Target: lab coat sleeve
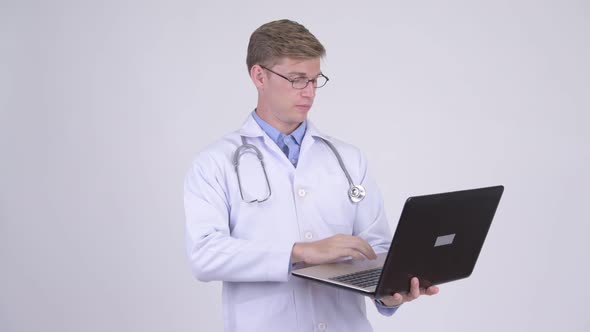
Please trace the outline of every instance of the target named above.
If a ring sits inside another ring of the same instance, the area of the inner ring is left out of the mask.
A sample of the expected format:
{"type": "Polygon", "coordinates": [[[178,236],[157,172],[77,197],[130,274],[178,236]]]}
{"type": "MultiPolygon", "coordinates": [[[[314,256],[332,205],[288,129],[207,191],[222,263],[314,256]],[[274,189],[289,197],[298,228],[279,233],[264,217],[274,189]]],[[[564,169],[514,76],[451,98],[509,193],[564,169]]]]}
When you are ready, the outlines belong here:
{"type": "Polygon", "coordinates": [[[360,181],[366,189],[367,194],[364,200],[360,202],[356,212],[357,213],[353,229],[353,234],[362,238],[372,246],[376,253],[380,253],[388,251],[392,238],[392,234],[389,226],[384,207],[383,199],[377,185],[368,173],[367,164],[366,159],[361,155],[359,168],[360,172],[360,181]]]}
{"type": "Polygon", "coordinates": [[[385,316],[391,316],[398,310],[401,305],[395,306],[387,306],[383,304],[382,304],[375,300],[374,302],[379,313],[385,316]]]}
{"type": "MultiPolygon", "coordinates": [[[[353,230],[354,234],[362,238],[370,244],[376,253],[387,252],[391,243],[392,237],[384,207],[383,199],[377,185],[373,180],[368,173],[367,163],[365,158],[361,154],[359,169],[361,170],[360,179],[367,192],[367,196],[360,204],[357,210],[357,215],[353,230]]],[[[392,316],[400,306],[389,307],[374,301],[378,312],[385,316],[392,316]]]]}
{"type": "Polygon", "coordinates": [[[229,220],[229,212],[230,206],[227,199],[223,173],[218,165],[209,156],[202,154],[197,157],[186,177],[184,185],[184,201],[186,220],[186,247],[189,260],[194,276],[201,281],[249,281],[253,282],[264,281],[287,281],[289,277],[289,265],[293,243],[279,243],[247,240],[234,238],[230,235],[229,220]]]}

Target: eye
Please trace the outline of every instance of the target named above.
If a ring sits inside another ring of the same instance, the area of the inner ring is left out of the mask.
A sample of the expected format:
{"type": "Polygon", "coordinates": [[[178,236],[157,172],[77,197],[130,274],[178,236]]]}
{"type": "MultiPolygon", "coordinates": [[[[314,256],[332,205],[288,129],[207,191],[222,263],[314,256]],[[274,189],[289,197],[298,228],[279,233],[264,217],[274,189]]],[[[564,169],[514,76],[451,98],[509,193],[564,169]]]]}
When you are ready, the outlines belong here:
{"type": "Polygon", "coordinates": [[[293,82],[298,83],[307,83],[308,79],[305,77],[297,77],[293,79],[293,82]]]}

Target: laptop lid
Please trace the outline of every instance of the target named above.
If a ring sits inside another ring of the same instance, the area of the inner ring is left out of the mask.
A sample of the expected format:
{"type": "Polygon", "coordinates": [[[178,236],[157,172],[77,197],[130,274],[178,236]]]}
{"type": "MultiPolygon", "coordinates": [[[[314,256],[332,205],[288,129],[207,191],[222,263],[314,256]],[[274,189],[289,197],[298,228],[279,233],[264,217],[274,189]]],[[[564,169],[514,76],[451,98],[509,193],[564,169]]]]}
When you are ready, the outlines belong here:
{"type": "Polygon", "coordinates": [[[427,287],[465,278],[471,275],[476,263],[491,224],[504,189],[502,186],[489,187],[421,196],[409,197],[405,204],[390,247],[375,294],[379,297],[409,290],[409,279],[415,276],[420,280],[420,287],[427,287]]]}
{"type": "Polygon", "coordinates": [[[412,197],[408,198],[404,206],[388,253],[378,255],[378,260],[361,262],[351,261],[312,266],[292,271],[293,275],[360,292],[366,295],[378,298],[398,292],[405,292],[409,290],[409,280],[416,275],[419,279],[422,288],[468,277],[473,270],[503,192],[504,186],[490,187],[412,197]],[[381,268],[380,276],[375,286],[369,287],[361,287],[338,281],[339,276],[376,268],[381,268]]]}

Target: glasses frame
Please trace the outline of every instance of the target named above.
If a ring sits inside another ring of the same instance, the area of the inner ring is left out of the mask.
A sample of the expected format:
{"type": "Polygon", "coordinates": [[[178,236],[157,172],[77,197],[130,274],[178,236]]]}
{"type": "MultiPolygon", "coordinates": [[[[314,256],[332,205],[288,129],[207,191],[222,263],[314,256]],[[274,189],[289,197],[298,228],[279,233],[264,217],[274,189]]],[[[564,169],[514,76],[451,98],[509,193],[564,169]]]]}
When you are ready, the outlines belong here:
{"type": "Polygon", "coordinates": [[[298,88],[294,86],[296,79],[291,79],[268,68],[264,66],[260,65],[260,67],[284,79],[290,82],[293,88],[299,90],[301,90],[306,89],[310,82],[315,82],[315,87],[313,83],[312,84],[316,89],[324,86],[328,83],[329,79],[329,78],[322,73],[319,74],[316,78],[312,79],[308,79],[304,87],[298,88]],[[319,86],[317,85],[317,81],[318,77],[323,77],[327,80],[326,81],[323,85],[319,86]]]}

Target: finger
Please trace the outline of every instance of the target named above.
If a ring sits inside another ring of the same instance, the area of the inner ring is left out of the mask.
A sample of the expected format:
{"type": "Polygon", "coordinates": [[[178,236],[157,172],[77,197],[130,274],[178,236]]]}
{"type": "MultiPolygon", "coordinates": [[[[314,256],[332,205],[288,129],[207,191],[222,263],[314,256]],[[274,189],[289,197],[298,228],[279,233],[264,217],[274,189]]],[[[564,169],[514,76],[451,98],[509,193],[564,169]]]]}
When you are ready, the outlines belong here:
{"type": "Polygon", "coordinates": [[[365,256],[359,252],[353,249],[347,249],[343,257],[348,256],[349,256],[356,260],[365,260],[365,256]]]}
{"type": "Polygon", "coordinates": [[[372,260],[376,259],[377,257],[377,256],[374,250],[369,244],[365,242],[365,243],[367,247],[366,249],[369,254],[367,257],[372,260]]]}
{"type": "Polygon", "coordinates": [[[364,249],[364,252],[366,252],[366,256],[371,259],[375,259],[377,257],[375,252],[371,245],[363,239],[358,237],[356,237],[361,244],[364,249]]]}
{"type": "Polygon", "coordinates": [[[393,295],[385,297],[380,300],[384,301],[382,302],[388,306],[397,306],[403,304],[404,300],[404,298],[401,294],[397,293],[393,294],[393,295]]]}
{"type": "Polygon", "coordinates": [[[351,238],[352,242],[351,244],[353,248],[359,251],[368,258],[371,259],[376,259],[376,255],[373,249],[366,241],[361,238],[354,236],[351,238]]]}
{"type": "Polygon", "coordinates": [[[426,288],[420,288],[420,295],[427,295],[429,296],[437,294],[439,290],[438,287],[432,286],[425,289],[426,288]]]}
{"type": "Polygon", "coordinates": [[[340,257],[350,256],[356,259],[375,259],[376,255],[373,249],[367,242],[360,238],[356,236],[337,234],[332,237],[330,241],[335,246],[345,250],[345,254],[341,254],[340,257]],[[350,250],[352,250],[356,253],[352,254],[350,250]],[[362,254],[362,257],[358,256],[362,254]]]}
{"type": "Polygon", "coordinates": [[[373,260],[377,258],[376,254],[375,253],[372,248],[358,247],[359,248],[354,248],[363,254],[367,259],[373,260]]]}
{"type": "Polygon", "coordinates": [[[349,246],[344,248],[344,250],[348,255],[365,259],[371,259],[371,255],[369,251],[368,253],[365,248],[363,248],[360,246],[353,244],[349,246]]]}
{"type": "Polygon", "coordinates": [[[419,282],[418,278],[414,277],[411,280],[410,295],[413,299],[418,298],[420,295],[419,282]]]}
{"type": "Polygon", "coordinates": [[[434,295],[438,293],[439,292],[439,288],[435,286],[431,286],[426,289],[426,295],[434,295]]]}

